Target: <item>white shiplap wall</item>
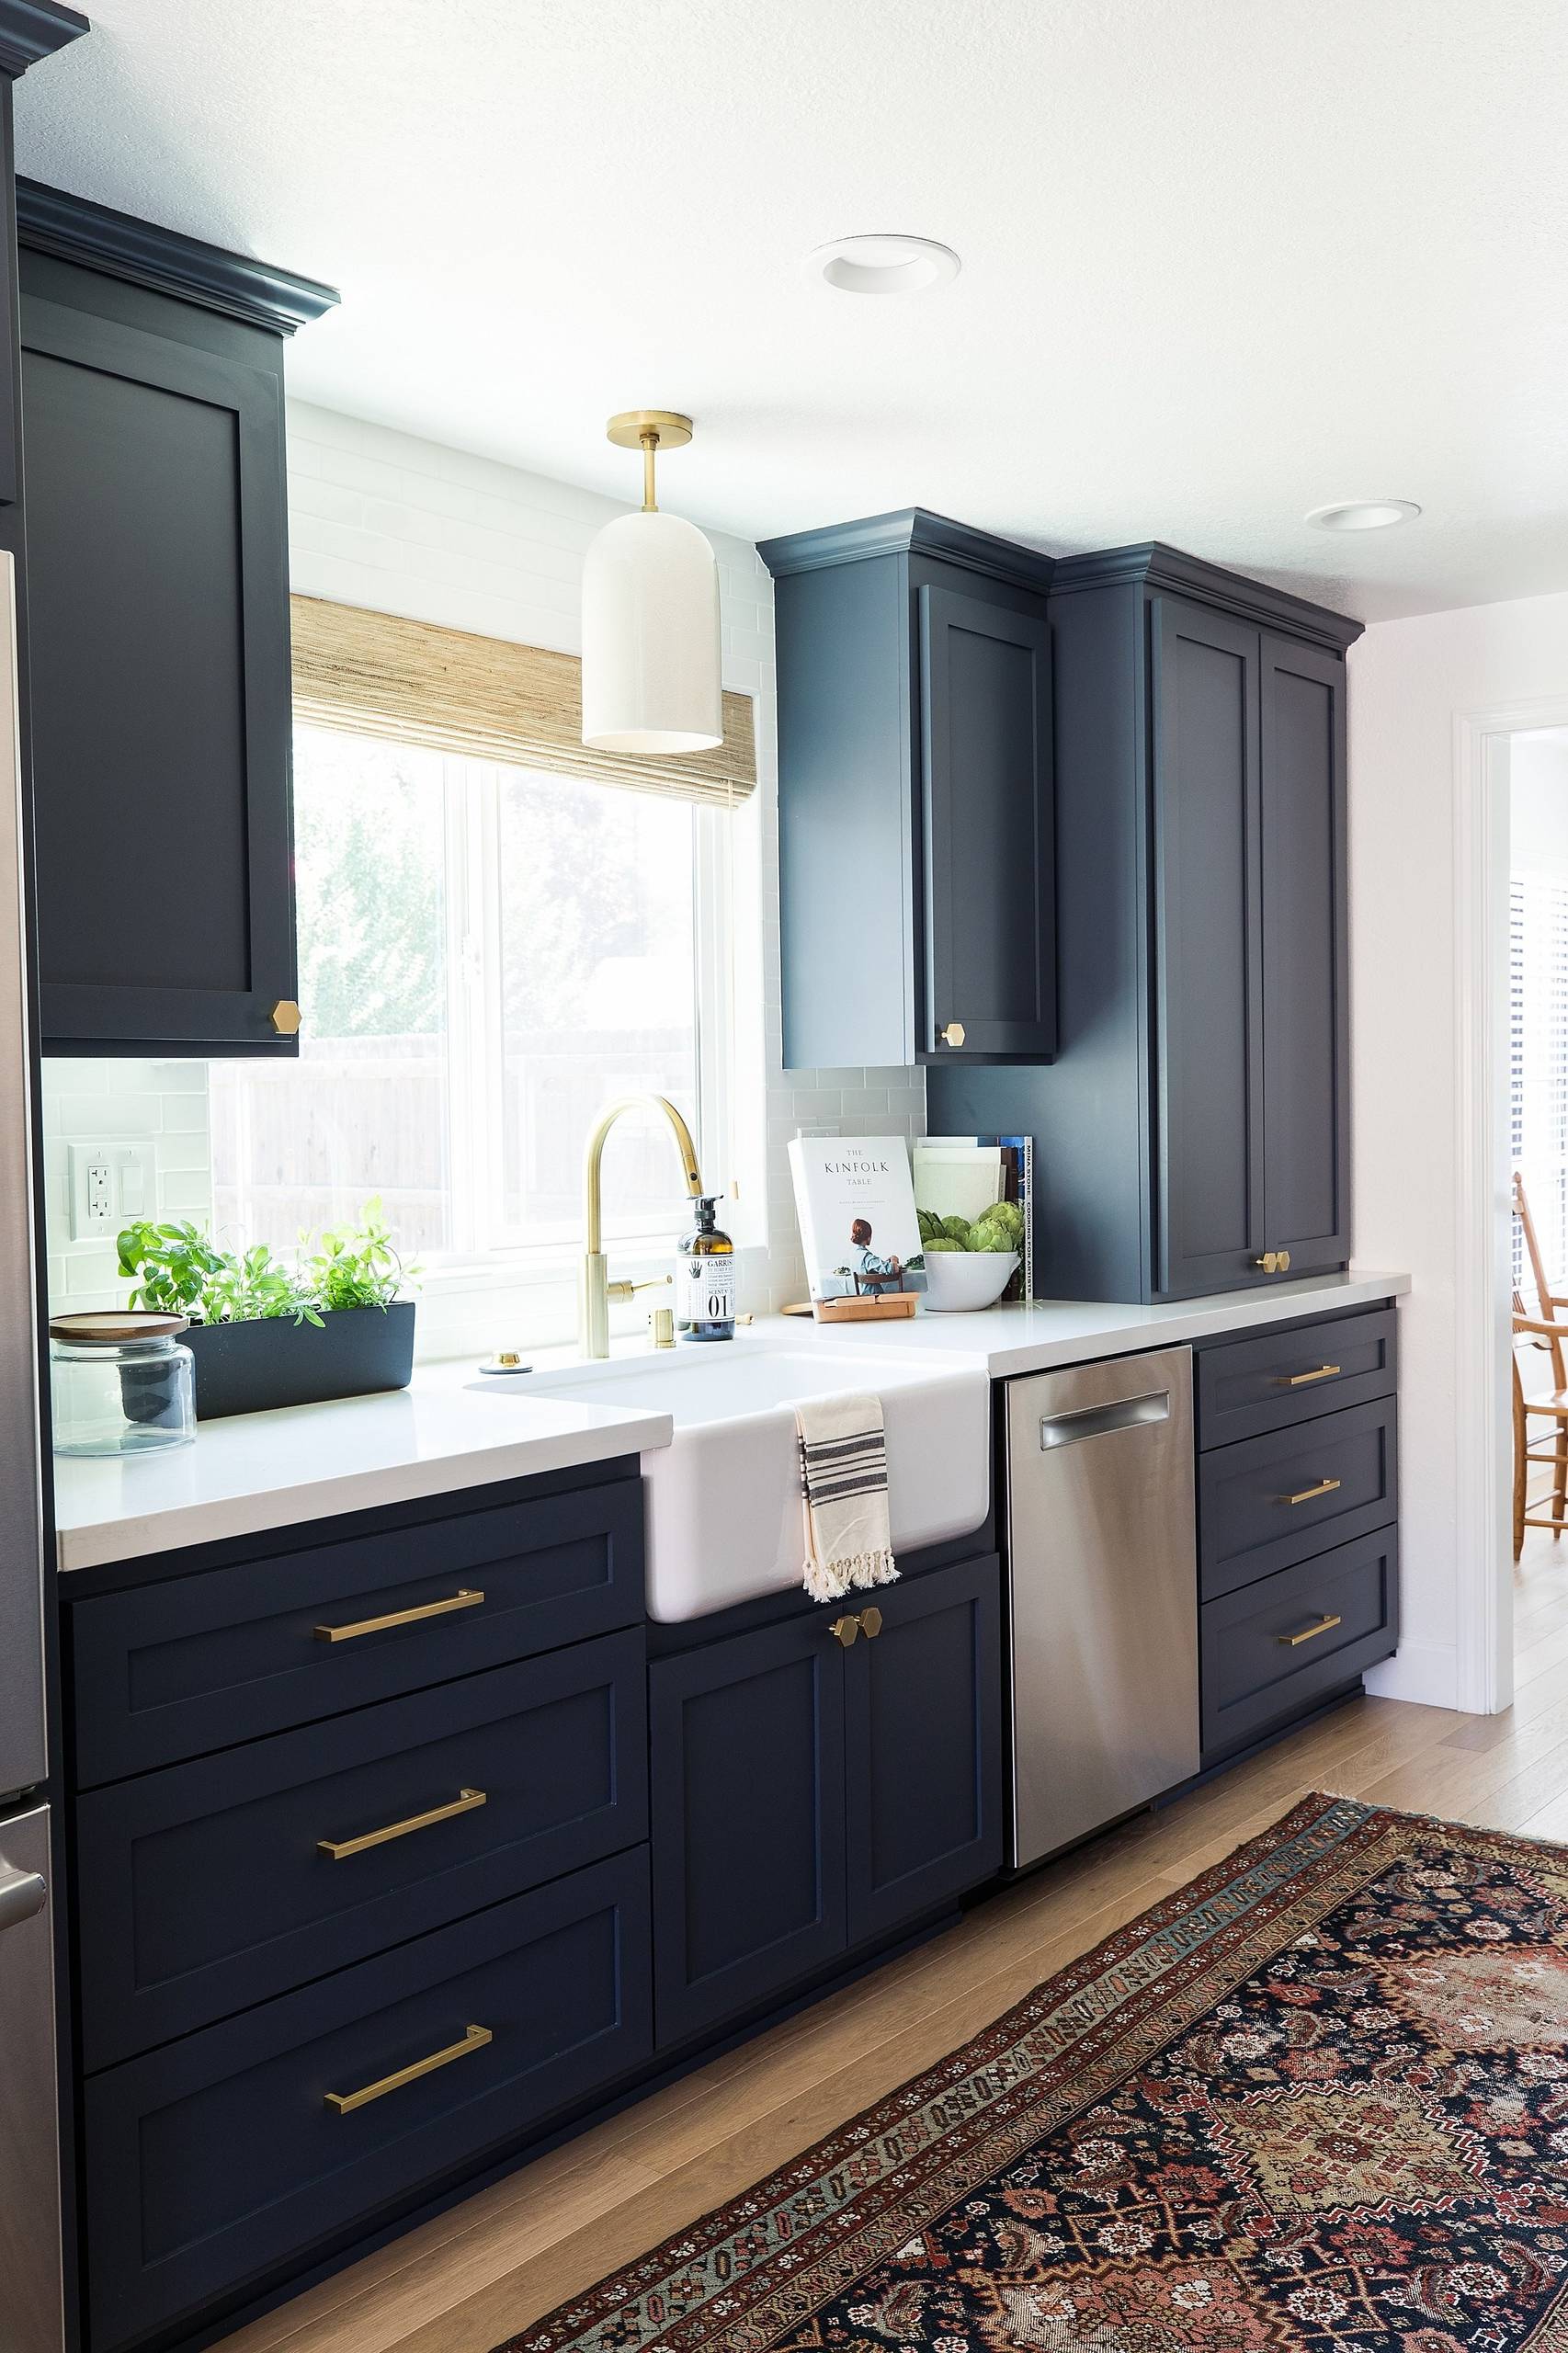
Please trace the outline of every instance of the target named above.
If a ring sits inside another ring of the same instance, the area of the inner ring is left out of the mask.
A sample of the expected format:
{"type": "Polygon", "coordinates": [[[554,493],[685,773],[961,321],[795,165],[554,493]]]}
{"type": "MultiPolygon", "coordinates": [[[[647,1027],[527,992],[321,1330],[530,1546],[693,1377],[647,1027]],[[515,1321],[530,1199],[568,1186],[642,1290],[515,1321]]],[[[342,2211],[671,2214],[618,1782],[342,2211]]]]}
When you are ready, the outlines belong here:
{"type": "MultiPolygon", "coordinates": [[[[289,404],[290,576],[301,592],[566,651],[578,651],[580,571],[588,541],[620,506],[592,493],[317,407],[289,404]]],[[[759,1310],[801,1294],[803,1279],[785,1148],[798,1125],[912,1137],[923,1130],[926,1090],[918,1069],[783,1070],[779,1003],[776,729],[771,579],[751,543],[711,533],[721,572],[724,684],[756,697],[759,788],[756,801],[736,822],[736,979],[743,1202],[734,1225],[745,1249],[741,1268],[744,1303],[759,1310]]],[[[46,1074],[44,1114],[48,1147],[63,1166],[66,1106],[106,1090],[127,1114],[133,1097],[156,1133],[169,1093],[205,1106],[205,1078],[199,1065],[97,1064],[87,1084],[71,1075],[88,1065],[55,1064],[46,1074]],[[165,1088],[170,1072],[192,1074],[165,1088]]],[[[490,1283],[472,1294],[430,1292],[421,1324],[431,1353],[492,1345],[497,1298],[490,1283]]],[[[65,1205],[51,1180],[51,1272],[78,1305],[111,1292],[113,1263],[94,1245],[61,1247],[65,1205]]],[[[518,1292],[511,1328],[534,1340],[565,1336],[572,1310],[564,1288],[518,1292]]],[[[160,1206],[201,1216],[210,1195],[195,1201],[193,1177],[207,1185],[205,1152],[199,1171],[170,1168],[160,1206]]]]}

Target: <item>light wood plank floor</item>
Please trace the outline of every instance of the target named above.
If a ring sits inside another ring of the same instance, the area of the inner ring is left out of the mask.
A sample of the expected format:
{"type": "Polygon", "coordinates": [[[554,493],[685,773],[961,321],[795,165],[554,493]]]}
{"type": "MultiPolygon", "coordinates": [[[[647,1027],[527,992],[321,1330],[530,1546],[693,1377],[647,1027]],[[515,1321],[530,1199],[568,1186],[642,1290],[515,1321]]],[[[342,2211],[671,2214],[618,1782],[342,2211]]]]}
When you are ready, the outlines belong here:
{"type": "Polygon", "coordinates": [[[1568,1541],[1533,1532],[1517,1575],[1517,1703],[1505,1716],[1481,1718],[1370,1698],[1359,1699],[1168,1808],[1139,1818],[981,1906],[945,1935],[564,2146],[226,2340],[217,2353],[481,2353],[754,2181],[982,2029],[1036,1984],[1274,1819],[1314,1788],[1494,1827],[1568,1840],[1568,1541]]]}

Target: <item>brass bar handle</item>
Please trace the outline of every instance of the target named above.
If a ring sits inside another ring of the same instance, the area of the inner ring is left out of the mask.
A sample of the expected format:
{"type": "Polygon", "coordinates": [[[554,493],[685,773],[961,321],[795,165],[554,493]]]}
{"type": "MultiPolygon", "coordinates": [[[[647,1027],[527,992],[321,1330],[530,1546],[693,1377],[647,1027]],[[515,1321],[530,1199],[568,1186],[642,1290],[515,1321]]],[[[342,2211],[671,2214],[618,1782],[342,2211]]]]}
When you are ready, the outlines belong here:
{"type": "Polygon", "coordinates": [[[1341,1625],[1343,1618],[1337,1614],[1324,1614],[1316,1623],[1298,1632],[1278,1636],[1276,1641],[1287,1646],[1295,1647],[1309,1642],[1327,1631],[1341,1625]]]}
{"type": "Polygon", "coordinates": [[[1340,1364],[1325,1362],[1317,1369],[1284,1378],[1281,1385],[1292,1388],[1312,1383],[1325,1378],[1338,1376],[1342,1370],[1340,1364]]]}
{"type": "Polygon", "coordinates": [[[318,1850],[335,1860],[345,1859],[359,1853],[483,1807],[487,1803],[487,1792],[464,1787],[454,1801],[415,1815],[345,1840],[317,1839],[318,1850]]]}
{"type": "Polygon", "coordinates": [[[315,1639],[332,1643],[348,1641],[387,1630],[482,1606],[486,1598],[483,1590],[460,1588],[455,1595],[426,1604],[362,1620],[341,1625],[317,1625],[314,1630],[315,1639]]]}
{"type": "Polygon", "coordinates": [[[1326,1478],[1307,1489],[1285,1496],[1281,1499],[1287,1506],[1296,1506],[1336,1491],[1340,1488],[1342,1482],[1335,1478],[1326,1478]]]}
{"type": "Polygon", "coordinates": [[[855,1614],[846,1614],[835,1620],[828,1628],[829,1634],[846,1649],[853,1645],[860,1631],[860,1620],[855,1614]]]}
{"type": "Polygon", "coordinates": [[[490,2044],[494,2040],[491,2029],[471,2023],[461,2040],[369,2085],[348,2093],[325,2092],[324,2102],[342,2115],[349,2113],[490,2044]]]}
{"type": "Polygon", "coordinates": [[[881,1631],[883,1624],[883,1615],[880,1608],[873,1605],[859,1613],[860,1626],[868,1640],[875,1640],[881,1631]]]}

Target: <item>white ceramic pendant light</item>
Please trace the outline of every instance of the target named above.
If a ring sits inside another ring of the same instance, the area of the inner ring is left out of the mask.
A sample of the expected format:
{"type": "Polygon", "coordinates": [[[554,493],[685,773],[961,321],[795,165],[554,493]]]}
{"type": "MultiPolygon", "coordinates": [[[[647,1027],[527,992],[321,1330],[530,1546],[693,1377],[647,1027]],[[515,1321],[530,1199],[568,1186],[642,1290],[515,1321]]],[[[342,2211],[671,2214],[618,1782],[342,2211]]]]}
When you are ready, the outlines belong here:
{"type": "Polygon", "coordinates": [[[586,551],[582,589],[582,732],[584,744],[601,750],[644,755],[676,755],[716,747],[722,742],[719,580],[714,552],[701,531],[681,518],[658,511],[654,493],[655,452],[686,445],[693,436],[690,418],[661,411],[632,411],[611,418],[607,437],[619,447],[642,449],[644,463],[643,508],[617,517],[599,532],[586,551]]]}

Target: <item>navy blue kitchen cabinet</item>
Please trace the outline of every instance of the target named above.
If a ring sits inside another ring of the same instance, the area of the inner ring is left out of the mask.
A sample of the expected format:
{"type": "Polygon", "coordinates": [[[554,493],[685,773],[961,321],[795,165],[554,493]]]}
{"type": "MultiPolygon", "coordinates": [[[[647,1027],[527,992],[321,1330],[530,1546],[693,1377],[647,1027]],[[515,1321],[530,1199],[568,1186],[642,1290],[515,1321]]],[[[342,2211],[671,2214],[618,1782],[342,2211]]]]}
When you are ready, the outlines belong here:
{"type": "Polygon", "coordinates": [[[1196,1345],[1198,1574],[1202,1763],[1207,1769],[1358,1688],[1365,1669],[1394,1654],[1399,1630],[1397,1314],[1391,1303],[1196,1345]]]}
{"type": "Polygon", "coordinates": [[[46,1052],[297,1052],[290,799],[291,708],[283,411],[283,340],[337,299],[333,290],[25,180],[17,188],[27,519],[27,744],[36,810],[41,1028],[46,1052]],[[200,888],[170,891],[174,874],[200,876],[200,888]]]}
{"type": "Polygon", "coordinates": [[[849,1955],[934,1915],[997,1873],[1002,1860],[1000,1566],[989,1553],[654,1661],[650,1669],[651,1804],[654,1899],[655,2027],[660,2048],[676,2048],[785,1995],[849,1955]]]}
{"type": "Polygon", "coordinates": [[[815,1612],[652,1663],[648,1675],[656,2034],[661,2047],[676,2046],[826,1969],[847,1947],[844,1790],[846,1700],[841,1649],[828,1630],[835,1612],[815,1612]]]}
{"type": "Polygon", "coordinates": [[[204,2327],[245,2287],[414,2205],[443,2183],[458,2180],[648,2059],[647,1854],[643,1847],[608,1859],[88,2078],[84,2092],[90,2346],[100,2353],[178,2327],[204,2327]]]}
{"type": "Polygon", "coordinates": [[[855,1597],[863,1621],[872,1608],[881,1618],[874,1639],[862,1638],[843,1654],[846,1681],[848,1936],[852,1947],[881,1938],[996,1875],[1003,1859],[1002,1746],[1000,1726],[1000,1563],[991,1555],[855,1597]]]}
{"type": "Polygon", "coordinates": [[[1051,659],[1045,598],[1051,559],[917,509],[766,542],[760,551],[774,575],[779,715],[779,819],[785,1063],[796,1067],[1048,1059],[1057,1046],[1051,659]]]}
{"type": "Polygon", "coordinates": [[[1345,654],[1359,623],[1157,544],[1059,561],[1049,600],[1053,654],[1060,1045],[1053,1063],[1020,1072],[937,1063],[928,1075],[928,1122],[935,1132],[1030,1132],[1036,1141],[1035,1295],[1143,1301],[1246,1287],[1341,1267],[1349,1256],[1345,654]]]}

